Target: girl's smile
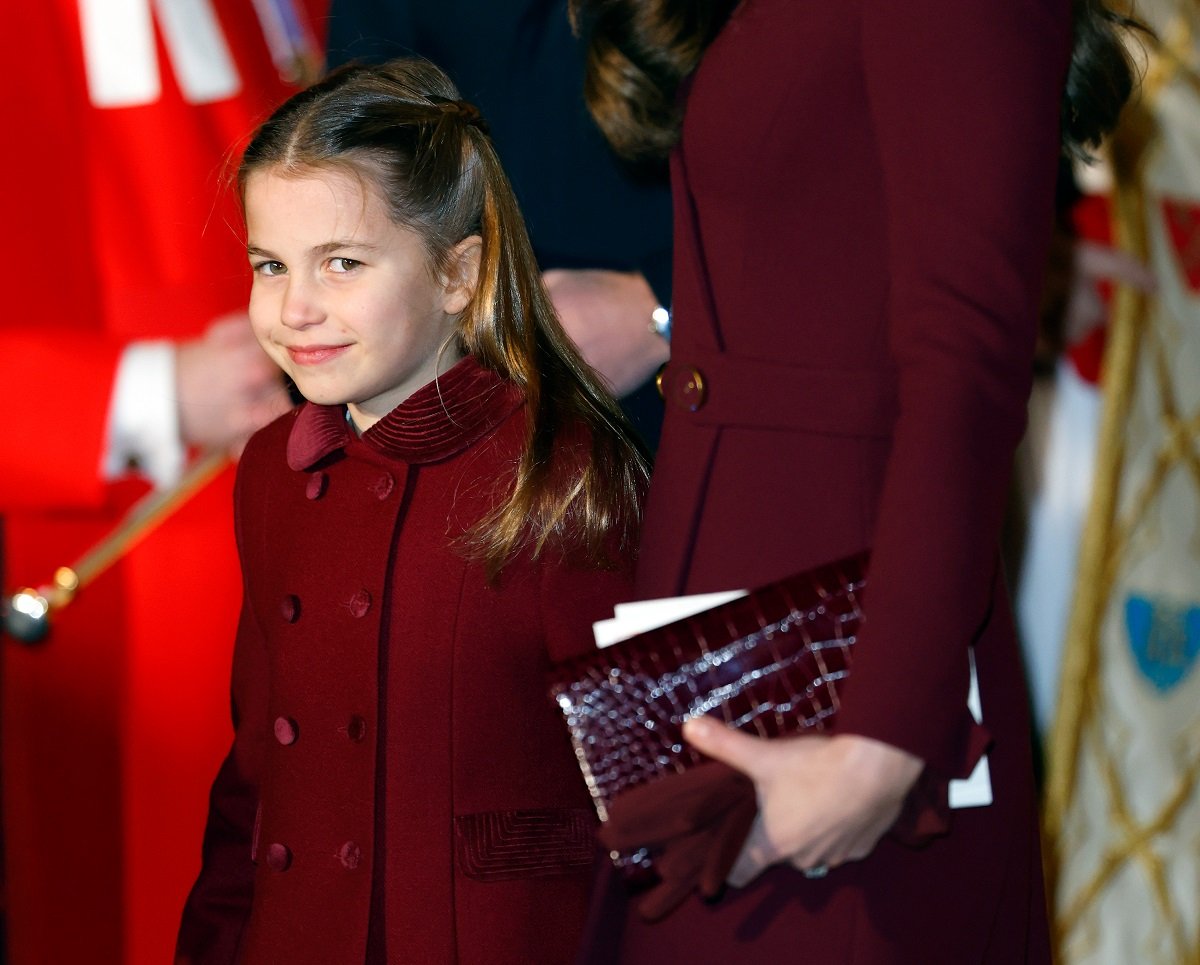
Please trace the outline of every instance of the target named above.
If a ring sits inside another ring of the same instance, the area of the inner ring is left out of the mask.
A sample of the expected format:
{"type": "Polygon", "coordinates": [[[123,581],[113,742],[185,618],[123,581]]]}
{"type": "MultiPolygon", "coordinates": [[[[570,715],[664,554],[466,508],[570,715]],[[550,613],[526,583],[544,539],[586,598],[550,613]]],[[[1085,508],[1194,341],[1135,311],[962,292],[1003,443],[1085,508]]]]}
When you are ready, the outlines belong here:
{"type": "Polygon", "coordinates": [[[455,338],[458,317],[470,299],[479,242],[474,235],[452,249],[449,275],[439,276],[418,233],[393,222],[382,198],[358,178],[336,169],[286,174],[271,168],[250,175],[245,188],[248,252],[254,274],[249,309],[253,331],[269,355],[290,376],[306,399],[322,404],[346,404],[360,430],[367,428],[461,358],[455,338]]]}
{"type": "Polygon", "coordinates": [[[347,345],[314,345],[301,347],[295,346],[289,346],[286,350],[293,362],[299,365],[318,365],[324,362],[337,357],[350,347],[347,345]]]}

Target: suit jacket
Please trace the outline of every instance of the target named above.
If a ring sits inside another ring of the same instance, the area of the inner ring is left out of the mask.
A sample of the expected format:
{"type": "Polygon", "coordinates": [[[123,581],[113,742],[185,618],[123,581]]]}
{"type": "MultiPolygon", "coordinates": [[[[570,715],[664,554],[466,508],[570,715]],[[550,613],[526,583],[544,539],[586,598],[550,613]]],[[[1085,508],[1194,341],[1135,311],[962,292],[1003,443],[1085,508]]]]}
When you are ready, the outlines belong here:
{"type": "Polygon", "coordinates": [[[631,592],[629,569],[598,572],[527,554],[507,565],[495,586],[463,552],[462,537],[506,492],[524,439],[525,414],[519,393],[467,359],[355,439],[340,408],[307,405],[256,435],[239,466],[237,517],[246,593],[233,675],[235,742],[213,790],[203,870],[185,911],[178,952],[180,961],[271,963],[451,962],[569,962],[582,926],[590,876],[594,815],[559,713],[546,694],[549,662],[590,647],[590,624],[631,592]]]}
{"type": "Polygon", "coordinates": [[[804,955],[821,962],[1016,962],[1048,959],[1025,693],[998,558],[998,535],[1013,450],[1023,431],[1041,279],[1052,222],[1060,92],[1071,44],[1066,0],[936,0],[803,4],[782,0],[750,0],[739,7],[707,51],[688,88],[681,146],[672,161],[676,203],[676,331],[666,380],[668,413],[647,509],[638,591],[647,596],[753,586],[868,547],[872,552],[864,623],[839,715],[839,729],[886,742],[920,757],[939,781],[969,771],[981,746],[966,710],[969,646],[975,647],[995,799],[990,807],[953,812],[950,833],[917,852],[885,838],[871,856],[814,881],[781,866],[711,907],[694,900],[660,926],[625,919],[623,947],[606,960],[643,963],[686,948],[713,961],[804,955]]]}

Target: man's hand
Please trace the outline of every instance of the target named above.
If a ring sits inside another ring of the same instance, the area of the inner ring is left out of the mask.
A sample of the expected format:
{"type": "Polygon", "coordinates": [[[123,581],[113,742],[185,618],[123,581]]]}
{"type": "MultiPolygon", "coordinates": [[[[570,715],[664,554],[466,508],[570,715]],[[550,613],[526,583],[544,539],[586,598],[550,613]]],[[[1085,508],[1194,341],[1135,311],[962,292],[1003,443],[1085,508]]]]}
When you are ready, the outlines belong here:
{"type": "Polygon", "coordinates": [[[606,379],[615,395],[621,396],[639,387],[669,358],[669,344],[651,330],[651,316],[658,303],[645,278],[638,272],[627,273],[603,270],[554,270],[544,272],[543,278],[563,326],[586,360],[606,379]]]}
{"type": "Polygon", "coordinates": [[[180,344],[177,351],[176,378],[181,437],[186,444],[211,449],[227,449],[236,455],[252,433],[292,407],[279,370],[259,346],[252,333],[248,317],[243,313],[216,319],[200,338],[180,344]]]}

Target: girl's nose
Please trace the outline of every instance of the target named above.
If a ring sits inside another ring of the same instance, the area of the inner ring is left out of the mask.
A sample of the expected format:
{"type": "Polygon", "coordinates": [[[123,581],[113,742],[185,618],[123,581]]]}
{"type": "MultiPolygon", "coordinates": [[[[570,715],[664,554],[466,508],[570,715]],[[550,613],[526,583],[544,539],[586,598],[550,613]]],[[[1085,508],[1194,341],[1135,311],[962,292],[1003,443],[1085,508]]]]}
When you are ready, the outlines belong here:
{"type": "Polygon", "coordinates": [[[294,276],[289,276],[281,308],[281,321],[285,326],[295,329],[303,329],[321,321],[324,316],[317,297],[311,286],[294,276]]]}

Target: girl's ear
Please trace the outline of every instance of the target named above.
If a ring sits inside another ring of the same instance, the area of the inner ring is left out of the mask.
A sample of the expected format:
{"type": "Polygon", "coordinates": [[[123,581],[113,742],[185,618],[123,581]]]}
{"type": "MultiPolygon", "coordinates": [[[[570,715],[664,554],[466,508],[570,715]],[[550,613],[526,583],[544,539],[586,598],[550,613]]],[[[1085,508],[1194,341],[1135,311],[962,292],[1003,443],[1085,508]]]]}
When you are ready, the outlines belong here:
{"type": "Polygon", "coordinates": [[[457,315],[464,311],[475,292],[479,277],[482,247],[481,236],[471,235],[461,241],[449,252],[445,272],[440,279],[445,291],[444,312],[449,315],[457,315]]]}

